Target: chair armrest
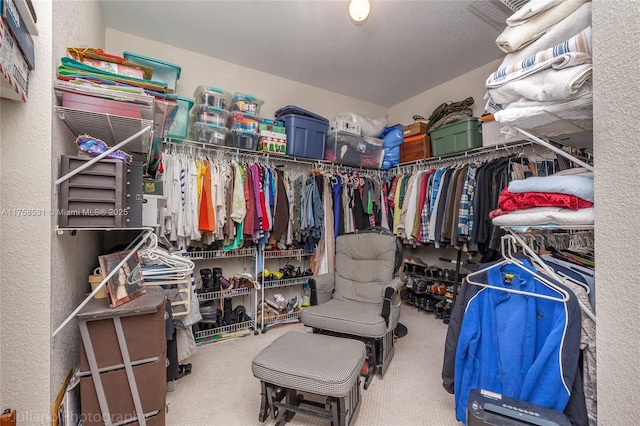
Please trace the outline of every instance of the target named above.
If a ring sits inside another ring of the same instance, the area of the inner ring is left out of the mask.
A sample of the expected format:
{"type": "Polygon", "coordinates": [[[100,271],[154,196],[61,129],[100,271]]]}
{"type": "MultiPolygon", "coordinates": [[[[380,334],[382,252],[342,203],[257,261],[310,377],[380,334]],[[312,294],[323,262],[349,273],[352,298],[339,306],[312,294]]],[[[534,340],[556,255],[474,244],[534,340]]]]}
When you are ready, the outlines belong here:
{"type": "Polygon", "coordinates": [[[309,280],[311,291],[310,303],[312,306],[324,303],[331,299],[335,286],[335,275],[327,273],[316,276],[309,280]]]}
{"type": "Polygon", "coordinates": [[[397,292],[402,285],[400,278],[395,278],[385,287],[383,297],[383,305],[381,315],[385,320],[387,327],[389,324],[389,318],[391,311],[391,304],[393,295],[397,292]]]}

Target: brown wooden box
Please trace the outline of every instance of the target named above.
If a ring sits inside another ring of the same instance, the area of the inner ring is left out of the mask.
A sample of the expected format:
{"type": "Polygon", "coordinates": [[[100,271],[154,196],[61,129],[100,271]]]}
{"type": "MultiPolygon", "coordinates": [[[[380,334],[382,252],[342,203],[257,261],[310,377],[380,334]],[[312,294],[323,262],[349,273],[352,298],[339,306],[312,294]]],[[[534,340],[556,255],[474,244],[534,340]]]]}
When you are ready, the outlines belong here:
{"type": "Polygon", "coordinates": [[[400,147],[400,163],[405,163],[423,159],[431,157],[431,145],[429,136],[426,134],[419,134],[409,137],[405,137],[403,144],[400,147]]]}
{"type": "Polygon", "coordinates": [[[427,127],[426,123],[422,122],[414,122],[413,124],[407,125],[403,127],[403,136],[406,138],[416,135],[425,134],[427,133],[427,127]]]}

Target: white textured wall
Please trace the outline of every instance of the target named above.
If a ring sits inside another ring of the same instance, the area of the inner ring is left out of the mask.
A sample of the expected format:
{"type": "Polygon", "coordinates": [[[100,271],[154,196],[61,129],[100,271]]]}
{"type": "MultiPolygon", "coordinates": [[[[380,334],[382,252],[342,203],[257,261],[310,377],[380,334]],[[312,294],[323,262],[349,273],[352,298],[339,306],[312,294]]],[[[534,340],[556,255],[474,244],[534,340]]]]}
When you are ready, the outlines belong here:
{"type": "Polygon", "coordinates": [[[413,122],[412,116],[417,114],[427,118],[430,116],[432,111],[443,102],[452,101],[454,102],[463,100],[470,96],[474,98],[473,112],[475,117],[479,117],[484,113],[485,101],[483,98],[486,92],[484,84],[489,75],[496,70],[503,59],[499,59],[460,76],[429,90],[425,91],[390,108],[388,112],[389,120],[390,124],[402,123],[403,124],[408,124],[413,122]]]}
{"type": "MultiPolygon", "coordinates": [[[[52,237],[51,218],[48,213],[43,216],[34,217],[6,215],[0,218],[2,230],[0,249],[0,270],[1,292],[0,319],[3,334],[0,343],[0,356],[2,363],[0,373],[0,399],[2,406],[16,409],[22,420],[19,424],[47,424],[50,410],[50,315],[51,241],[52,237]]],[[[31,73],[28,103],[0,102],[0,117],[2,154],[1,158],[0,197],[4,209],[36,209],[48,212],[51,206],[52,192],[50,169],[51,161],[51,81],[52,0],[34,1],[40,36],[34,38],[37,69],[31,73]]]]}
{"type": "Polygon", "coordinates": [[[214,86],[232,92],[238,92],[250,94],[264,100],[264,104],[259,115],[266,117],[272,116],[277,109],[290,104],[309,110],[330,120],[338,113],[345,111],[357,112],[370,117],[378,117],[386,114],[386,108],[304,84],[293,81],[176,47],[107,28],[106,33],[106,50],[111,53],[118,54],[129,51],[163,60],[181,66],[182,70],[180,78],[177,83],[177,91],[181,96],[191,97],[198,85],[214,86]]]}
{"type": "MultiPolygon", "coordinates": [[[[83,299],[88,288],[87,277],[98,264],[100,233],[80,231],[74,237],[67,233],[54,236],[51,242],[52,263],[51,276],[51,328],[52,332],[68,316],[83,299]]],[[[52,50],[52,69],[54,73],[60,62],[60,57],[67,56],[66,47],[104,47],[105,30],[101,3],[96,0],[72,1],[54,1],[53,10],[53,18],[54,26],[52,50]],[[77,25],[80,17],[83,25],[77,25]]],[[[63,384],[65,376],[79,361],[79,352],[81,343],[77,323],[74,319],[53,341],[51,356],[51,380],[50,389],[52,400],[63,384]]],[[[64,154],[75,155],[77,151],[74,141],[75,137],[61,120],[54,115],[52,125],[52,160],[49,167],[54,181],[59,176],[60,156],[64,154]]],[[[57,196],[52,201],[52,208],[57,208],[57,196]]]]}
{"type": "Polygon", "coordinates": [[[595,0],[593,7],[594,94],[594,135],[596,218],[597,296],[598,328],[597,332],[598,362],[598,416],[600,425],[625,425],[638,424],[640,400],[638,385],[640,381],[640,365],[637,360],[640,349],[640,288],[637,284],[637,268],[640,250],[636,235],[640,225],[640,198],[638,191],[640,185],[638,136],[640,129],[638,118],[640,107],[640,77],[637,72],[637,59],[640,55],[640,2],[595,0]]]}

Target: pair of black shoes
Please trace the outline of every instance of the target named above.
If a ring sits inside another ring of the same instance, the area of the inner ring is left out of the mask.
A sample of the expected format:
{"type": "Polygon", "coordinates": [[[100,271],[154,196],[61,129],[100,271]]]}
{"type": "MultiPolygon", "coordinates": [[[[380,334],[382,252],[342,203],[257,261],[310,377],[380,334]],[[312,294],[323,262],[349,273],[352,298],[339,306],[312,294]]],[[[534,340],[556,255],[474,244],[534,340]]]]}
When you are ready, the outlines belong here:
{"type": "Polygon", "coordinates": [[[222,268],[214,268],[210,269],[200,269],[200,274],[202,286],[198,289],[201,293],[221,291],[222,272],[222,268]]]}

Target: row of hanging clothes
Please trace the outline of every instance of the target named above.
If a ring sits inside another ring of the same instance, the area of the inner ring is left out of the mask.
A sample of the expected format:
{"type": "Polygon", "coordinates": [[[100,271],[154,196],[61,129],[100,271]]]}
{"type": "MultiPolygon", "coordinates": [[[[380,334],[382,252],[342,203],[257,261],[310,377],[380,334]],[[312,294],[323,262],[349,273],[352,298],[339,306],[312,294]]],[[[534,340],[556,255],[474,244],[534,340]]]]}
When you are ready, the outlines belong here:
{"type": "Polygon", "coordinates": [[[233,159],[219,151],[201,148],[175,146],[168,144],[163,154],[160,175],[166,189],[166,204],[161,213],[162,232],[180,249],[186,249],[190,246],[202,246],[225,250],[230,250],[253,244],[276,244],[283,248],[295,243],[303,244],[309,236],[317,237],[318,233],[313,221],[308,221],[304,214],[318,202],[310,197],[320,191],[309,192],[309,205],[299,206],[303,199],[294,195],[300,193],[295,189],[303,177],[301,172],[291,171],[282,167],[258,162],[258,157],[247,155],[243,162],[239,154],[233,159]]]}
{"type": "Polygon", "coordinates": [[[254,244],[274,245],[281,249],[299,247],[313,252],[324,237],[325,216],[330,215],[331,201],[324,196],[331,194],[330,179],[323,170],[311,169],[313,163],[295,164],[287,159],[272,158],[268,162],[254,154],[231,153],[219,150],[167,143],[163,154],[158,176],[165,188],[166,206],[161,209],[161,232],[179,249],[186,250],[190,247],[204,247],[210,249],[232,250],[254,244]]]}
{"type": "Polygon", "coordinates": [[[479,388],[563,412],[573,425],[595,426],[597,422],[595,279],[593,267],[586,265],[593,260],[593,230],[554,232],[550,234],[518,234],[511,231],[501,238],[501,258],[491,263],[476,264],[468,261],[466,267],[471,271],[464,280],[452,311],[447,333],[442,374],[444,388],[455,395],[456,418],[465,424],[470,388],[479,388]]]}
{"type": "Polygon", "coordinates": [[[534,152],[535,161],[521,151],[516,153],[500,152],[493,153],[489,156],[501,155],[496,158],[487,158],[487,153],[481,154],[484,158],[465,157],[438,168],[428,165],[415,165],[393,169],[383,180],[383,190],[382,208],[388,220],[388,228],[407,243],[415,246],[429,244],[439,247],[450,247],[461,248],[468,252],[486,255],[485,260],[497,257],[500,246],[501,229],[492,224],[489,213],[497,207],[500,192],[510,181],[551,174],[558,168],[566,168],[570,165],[561,159],[542,160],[534,152]]]}

